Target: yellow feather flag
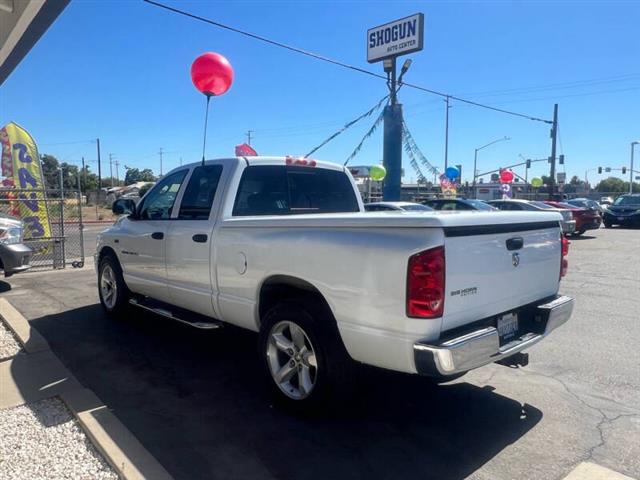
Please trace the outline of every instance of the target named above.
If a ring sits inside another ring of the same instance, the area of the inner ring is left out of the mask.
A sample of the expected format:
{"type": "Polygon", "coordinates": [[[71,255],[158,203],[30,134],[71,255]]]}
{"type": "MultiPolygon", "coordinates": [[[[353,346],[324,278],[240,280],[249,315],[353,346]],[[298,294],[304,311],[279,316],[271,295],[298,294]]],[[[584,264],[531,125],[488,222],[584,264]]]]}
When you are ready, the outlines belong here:
{"type": "Polygon", "coordinates": [[[24,239],[51,238],[51,226],[46,201],[45,186],[41,163],[36,144],[30,134],[17,124],[12,122],[0,129],[0,143],[2,147],[1,168],[4,179],[2,183],[3,196],[11,200],[12,207],[10,213],[22,219],[24,223],[24,239]]]}

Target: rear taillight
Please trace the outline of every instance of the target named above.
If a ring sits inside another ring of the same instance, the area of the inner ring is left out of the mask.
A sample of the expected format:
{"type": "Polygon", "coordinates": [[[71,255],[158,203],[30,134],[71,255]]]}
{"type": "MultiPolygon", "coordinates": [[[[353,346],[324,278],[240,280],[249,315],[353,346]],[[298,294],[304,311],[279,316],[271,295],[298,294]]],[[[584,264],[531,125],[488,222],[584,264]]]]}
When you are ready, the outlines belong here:
{"type": "Polygon", "coordinates": [[[414,255],[409,258],[407,276],[407,316],[415,318],[436,318],[442,316],[444,307],[445,289],[445,252],[444,247],[440,246],[414,255]]]}
{"type": "Polygon", "coordinates": [[[566,275],[568,268],[568,262],[567,258],[569,251],[569,245],[570,243],[567,238],[563,235],[561,235],[561,256],[560,275],[560,279],[566,275]]]}

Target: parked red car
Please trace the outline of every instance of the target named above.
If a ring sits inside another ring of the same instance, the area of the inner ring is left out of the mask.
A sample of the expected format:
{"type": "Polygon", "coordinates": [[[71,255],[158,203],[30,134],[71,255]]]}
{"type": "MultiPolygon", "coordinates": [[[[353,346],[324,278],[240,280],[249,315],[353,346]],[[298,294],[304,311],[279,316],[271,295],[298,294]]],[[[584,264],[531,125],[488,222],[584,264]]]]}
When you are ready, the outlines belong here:
{"type": "Polygon", "coordinates": [[[584,234],[586,230],[599,229],[602,222],[602,218],[599,212],[593,209],[580,207],[567,203],[556,201],[544,201],[544,203],[557,208],[570,209],[576,222],[576,226],[573,235],[579,235],[584,234]]]}

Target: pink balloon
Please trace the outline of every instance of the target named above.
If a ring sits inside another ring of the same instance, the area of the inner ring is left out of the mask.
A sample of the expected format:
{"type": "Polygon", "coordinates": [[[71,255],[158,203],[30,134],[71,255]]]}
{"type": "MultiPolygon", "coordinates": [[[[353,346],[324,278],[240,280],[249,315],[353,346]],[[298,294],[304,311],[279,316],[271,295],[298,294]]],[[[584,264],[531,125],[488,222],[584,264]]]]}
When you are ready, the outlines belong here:
{"type": "Polygon", "coordinates": [[[202,93],[208,96],[218,96],[227,92],[232,85],[234,74],[233,68],[227,59],[223,56],[217,53],[211,52],[207,52],[196,58],[191,67],[191,76],[194,86],[202,93]]]}

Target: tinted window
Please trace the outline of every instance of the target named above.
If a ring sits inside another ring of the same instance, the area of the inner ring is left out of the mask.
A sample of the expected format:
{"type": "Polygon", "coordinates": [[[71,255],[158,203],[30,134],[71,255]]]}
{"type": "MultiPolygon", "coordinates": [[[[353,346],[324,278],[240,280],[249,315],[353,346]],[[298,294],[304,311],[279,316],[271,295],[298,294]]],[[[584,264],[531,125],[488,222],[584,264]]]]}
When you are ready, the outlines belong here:
{"type": "Polygon", "coordinates": [[[233,211],[233,216],[264,215],[280,215],[300,213],[316,213],[359,212],[358,205],[354,190],[348,178],[343,172],[318,168],[273,166],[249,166],[243,172],[233,211]]]}
{"type": "Polygon", "coordinates": [[[401,206],[402,210],[411,211],[432,211],[433,209],[424,205],[417,204],[419,205],[407,205],[401,206]]]}
{"type": "Polygon", "coordinates": [[[467,205],[459,203],[455,201],[443,201],[439,209],[444,211],[453,210],[468,210],[472,208],[467,205]]]}
{"type": "Polygon", "coordinates": [[[366,211],[386,211],[395,210],[391,208],[386,206],[376,205],[365,205],[364,207],[366,211]]]}
{"type": "Polygon", "coordinates": [[[355,212],[359,211],[357,200],[352,186],[347,176],[341,171],[300,167],[301,168],[286,168],[287,174],[291,205],[290,207],[291,213],[320,213],[355,212]]]}
{"type": "Polygon", "coordinates": [[[618,206],[621,205],[640,205],[640,196],[620,196],[615,200],[614,205],[618,206]]]}
{"type": "Polygon", "coordinates": [[[170,175],[159,181],[145,197],[144,202],[140,208],[139,215],[140,219],[159,220],[163,220],[170,219],[173,206],[177,195],[188,170],[181,170],[170,175]]]}
{"type": "Polygon", "coordinates": [[[471,199],[472,200],[466,200],[466,202],[475,208],[479,210],[485,210],[489,211],[494,209],[494,207],[493,207],[488,204],[484,202],[479,200],[475,200],[471,199]]]}
{"type": "Polygon", "coordinates": [[[549,205],[539,201],[532,201],[531,204],[541,209],[555,209],[555,207],[549,205]]]}
{"type": "Polygon", "coordinates": [[[210,165],[204,166],[196,167],[193,172],[185,191],[181,204],[178,218],[187,220],[208,220],[213,201],[222,171],[222,165],[210,165]]]}

